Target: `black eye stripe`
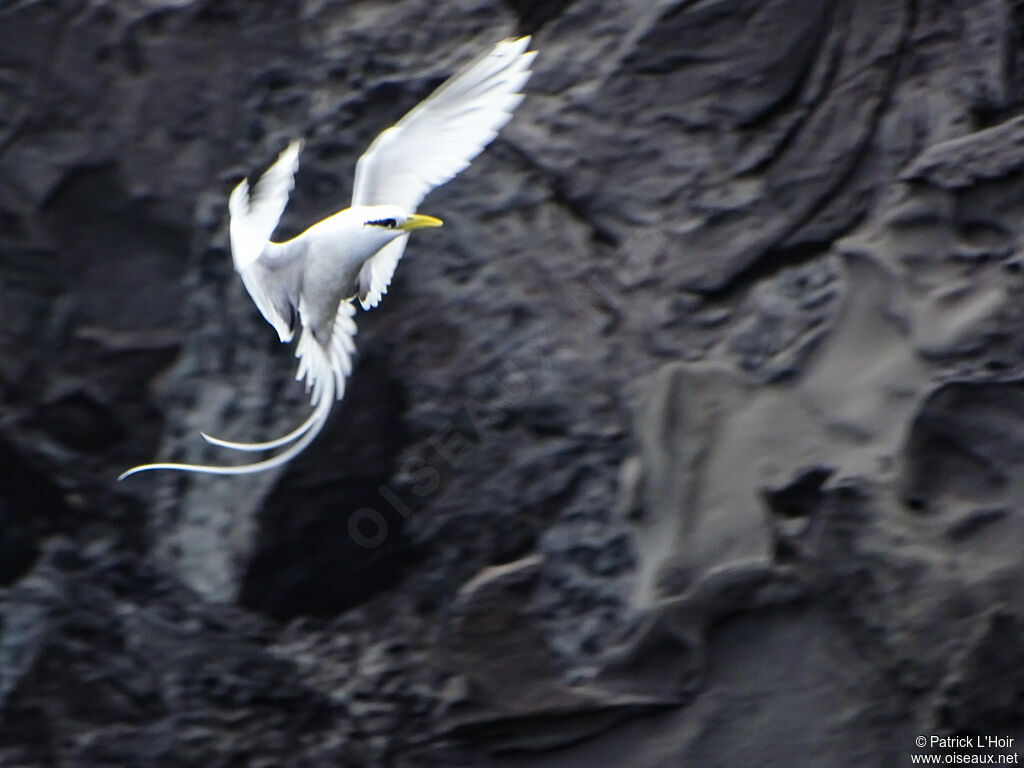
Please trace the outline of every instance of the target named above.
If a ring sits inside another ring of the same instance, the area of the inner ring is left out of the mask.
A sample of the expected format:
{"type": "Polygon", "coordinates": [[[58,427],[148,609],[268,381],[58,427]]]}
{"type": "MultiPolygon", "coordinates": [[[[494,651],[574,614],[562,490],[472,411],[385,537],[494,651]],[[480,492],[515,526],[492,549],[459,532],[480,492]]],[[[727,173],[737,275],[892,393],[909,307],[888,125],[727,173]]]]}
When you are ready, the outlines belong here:
{"type": "Polygon", "coordinates": [[[384,227],[390,229],[394,229],[397,225],[397,221],[391,217],[386,219],[376,220],[366,222],[367,225],[384,227]]]}

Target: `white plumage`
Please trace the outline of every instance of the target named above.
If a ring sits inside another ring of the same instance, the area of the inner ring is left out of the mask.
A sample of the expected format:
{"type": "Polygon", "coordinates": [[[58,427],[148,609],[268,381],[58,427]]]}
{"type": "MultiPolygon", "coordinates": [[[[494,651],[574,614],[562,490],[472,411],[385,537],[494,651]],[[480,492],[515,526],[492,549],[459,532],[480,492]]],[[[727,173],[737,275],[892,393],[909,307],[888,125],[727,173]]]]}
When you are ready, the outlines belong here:
{"type": "MultiPolygon", "coordinates": [[[[428,192],[461,172],[494,138],[523,98],[520,91],[532,73],[529,68],[537,52],[526,52],[530,37],[500,42],[489,54],[450,79],[394,126],[382,132],[357,162],[352,205],[396,204],[414,212],[428,192]]],[[[386,292],[409,237],[404,235],[386,246],[364,265],[360,273],[360,301],[364,309],[375,307],[386,292]]]]}
{"type": "Polygon", "coordinates": [[[163,469],[220,474],[246,474],[279,466],[303,451],[322,429],[334,400],[342,398],[354,355],[354,298],[367,310],[376,306],[387,291],[412,229],[441,225],[440,220],[414,213],[427,193],[463,170],[492,141],[519,103],[536,53],[527,51],[530,37],[499,42],[490,53],[463,68],[393,126],[382,132],[357,162],[352,205],[314,225],[292,240],[278,244],[269,241],[287,204],[302,147],[301,139],[292,142],[260,179],[251,193],[246,179],[233,190],[229,200],[231,246],[235,266],[254,303],[284,343],[292,340],[299,324],[302,329],[296,349],[299,364],[296,379],[305,380],[314,409],[307,421],[285,436],[261,443],[237,443],[203,435],[211,444],[242,451],[261,451],[288,446],[285,450],[261,462],[232,466],[162,463],[137,466],[123,473],[120,479],[145,470],[163,469]]]}

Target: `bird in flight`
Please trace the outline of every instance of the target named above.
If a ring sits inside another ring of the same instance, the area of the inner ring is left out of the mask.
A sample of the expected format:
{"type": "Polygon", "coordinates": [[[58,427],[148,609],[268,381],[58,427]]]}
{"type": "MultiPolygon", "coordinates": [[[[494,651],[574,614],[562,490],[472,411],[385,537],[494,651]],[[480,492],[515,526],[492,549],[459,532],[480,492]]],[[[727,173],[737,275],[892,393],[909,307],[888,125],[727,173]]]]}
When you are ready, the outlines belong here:
{"type": "Polygon", "coordinates": [[[366,310],[376,307],[387,290],[412,230],[442,226],[439,219],[415,212],[427,192],[456,176],[493,140],[520,102],[536,51],[528,51],[530,37],[500,41],[489,53],[464,67],[394,125],[381,133],[357,162],[351,206],[318,222],[293,239],[279,243],[270,241],[292,191],[303,141],[291,142],[251,191],[245,179],[229,195],[230,239],[234,265],[256,306],[285,343],[300,332],[295,354],[299,361],[296,380],[304,380],[314,409],[305,422],[288,434],[267,442],[237,443],[202,434],[210,444],[239,451],[260,452],[283,448],[279,453],[258,462],[224,466],[156,462],[130,468],[119,479],[139,472],[161,469],[224,475],[247,474],[278,467],[298,455],[313,441],[326,422],[333,402],[343,397],[346,378],[351,372],[356,328],[354,299],[366,310]]]}

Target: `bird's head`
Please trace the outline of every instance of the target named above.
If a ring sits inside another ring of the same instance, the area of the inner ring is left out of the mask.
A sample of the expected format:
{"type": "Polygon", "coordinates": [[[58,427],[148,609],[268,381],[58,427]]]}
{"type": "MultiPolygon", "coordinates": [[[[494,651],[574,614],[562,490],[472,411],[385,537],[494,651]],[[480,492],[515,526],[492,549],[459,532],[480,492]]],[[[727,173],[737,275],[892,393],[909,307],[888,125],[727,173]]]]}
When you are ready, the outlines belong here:
{"type": "Polygon", "coordinates": [[[363,226],[373,231],[391,232],[396,236],[412,230],[421,228],[440,227],[443,223],[439,218],[407,212],[399,206],[383,205],[377,206],[365,206],[364,211],[364,221],[363,226]]]}

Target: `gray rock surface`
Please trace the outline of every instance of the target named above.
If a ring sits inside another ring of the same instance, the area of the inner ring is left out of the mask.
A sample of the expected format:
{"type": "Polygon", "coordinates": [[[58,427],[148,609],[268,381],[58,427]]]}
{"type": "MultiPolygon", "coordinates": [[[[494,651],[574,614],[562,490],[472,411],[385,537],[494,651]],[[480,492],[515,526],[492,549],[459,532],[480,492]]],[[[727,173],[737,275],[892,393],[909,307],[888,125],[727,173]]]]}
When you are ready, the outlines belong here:
{"type": "Polygon", "coordinates": [[[1010,0],[644,2],[241,0],[11,0],[0,4],[0,661],[0,766],[173,766],[870,766],[906,764],[918,734],[1000,735],[1024,746],[1024,343],[1024,123],[1024,8],[1010,0]],[[308,140],[282,236],[348,204],[355,160],[370,140],[466,60],[502,37],[524,32],[541,52],[523,106],[485,155],[423,206],[447,225],[413,242],[380,309],[359,315],[358,360],[346,397],[311,450],[279,472],[241,479],[155,474],[114,483],[120,470],[151,458],[219,460],[197,431],[248,440],[277,435],[309,411],[289,354],[255,310],[232,270],[226,231],[226,194],[299,134],[308,140]]]}

